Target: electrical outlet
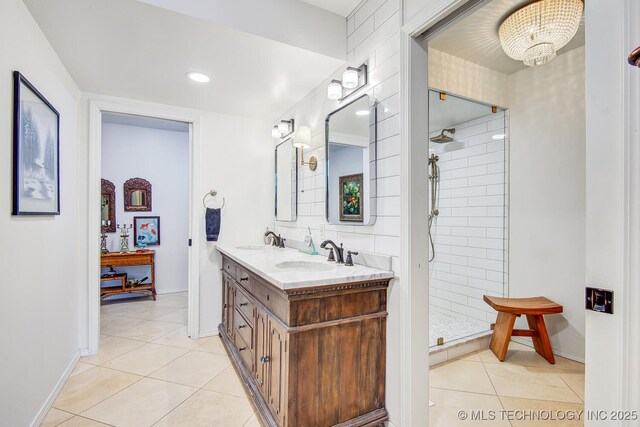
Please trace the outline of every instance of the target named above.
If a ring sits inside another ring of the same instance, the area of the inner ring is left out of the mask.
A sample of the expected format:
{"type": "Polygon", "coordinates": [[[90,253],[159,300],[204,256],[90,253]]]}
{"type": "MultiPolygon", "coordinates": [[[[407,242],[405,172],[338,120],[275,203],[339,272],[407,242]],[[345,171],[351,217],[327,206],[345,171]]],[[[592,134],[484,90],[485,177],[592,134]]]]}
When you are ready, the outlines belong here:
{"type": "Polygon", "coordinates": [[[586,287],[585,304],[585,309],[594,311],[611,314],[613,314],[613,291],[609,290],[586,287]]]}

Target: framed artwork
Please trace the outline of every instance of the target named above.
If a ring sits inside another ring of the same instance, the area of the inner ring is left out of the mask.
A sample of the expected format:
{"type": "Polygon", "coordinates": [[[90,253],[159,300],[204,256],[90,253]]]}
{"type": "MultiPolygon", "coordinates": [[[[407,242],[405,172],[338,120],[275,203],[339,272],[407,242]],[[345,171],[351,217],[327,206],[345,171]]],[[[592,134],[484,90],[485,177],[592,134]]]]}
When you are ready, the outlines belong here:
{"type": "Polygon", "coordinates": [[[140,243],[144,243],[146,245],[160,245],[160,216],[134,216],[134,242],[137,247],[140,243]]]}
{"type": "Polygon", "coordinates": [[[105,225],[105,232],[115,232],[116,230],[115,198],[115,185],[110,181],[105,179],[101,179],[101,223],[105,225]]]}
{"type": "Polygon", "coordinates": [[[14,71],[13,152],[13,198],[12,215],[60,215],[59,148],[59,113],[29,81],[19,71],[14,71]]]}
{"type": "Polygon", "coordinates": [[[363,173],[344,176],[339,177],[339,181],[340,213],[339,217],[340,221],[363,222],[364,217],[362,199],[363,201],[363,173]]]}

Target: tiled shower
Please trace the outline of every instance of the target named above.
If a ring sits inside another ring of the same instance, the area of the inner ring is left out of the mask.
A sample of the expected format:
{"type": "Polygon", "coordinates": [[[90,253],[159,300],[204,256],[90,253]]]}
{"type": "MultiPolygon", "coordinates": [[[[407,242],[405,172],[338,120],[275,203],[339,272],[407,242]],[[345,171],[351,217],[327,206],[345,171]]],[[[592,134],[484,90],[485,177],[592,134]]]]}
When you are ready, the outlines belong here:
{"type": "Polygon", "coordinates": [[[438,345],[439,338],[445,344],[489,331],[497,315],[482,299],[484,294],[500,296],[508,295],[508,222],[508,111],[481,104],[447,94],[444,101],[437,96],[430,96],[430,112],[441,108],[433,122],[438,128],[430,128],[430,137],[440,135],[444,126],[455,129],[452,142],[444,143],[429,142],[429,154],[437,156],[439,171],[439,188],[436,194],[436,206],[439,213],[434,219],[431,230],[436,255],[430,265],[430,347],[438,345]],[[453,122],[464,117],[462,122],[453,122]]]}

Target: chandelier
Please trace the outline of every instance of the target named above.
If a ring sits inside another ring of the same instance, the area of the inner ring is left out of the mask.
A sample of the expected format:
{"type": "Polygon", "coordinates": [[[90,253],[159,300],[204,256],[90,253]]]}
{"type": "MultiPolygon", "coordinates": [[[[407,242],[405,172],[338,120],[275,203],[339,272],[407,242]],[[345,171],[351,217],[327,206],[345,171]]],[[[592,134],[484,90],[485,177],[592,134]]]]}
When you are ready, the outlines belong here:
{"type": "Polygon", "coordinates": [[[555,57],[558,50],[563,47],[573,38],[577,31],[581,20],[584,5],[582,0],[539,0],[524,7],[513,13],[504,20],[498,29],[498,33],[504,52],[514,60],[523,61],[525,65],[533,67],[547,63],[555,57]]]}

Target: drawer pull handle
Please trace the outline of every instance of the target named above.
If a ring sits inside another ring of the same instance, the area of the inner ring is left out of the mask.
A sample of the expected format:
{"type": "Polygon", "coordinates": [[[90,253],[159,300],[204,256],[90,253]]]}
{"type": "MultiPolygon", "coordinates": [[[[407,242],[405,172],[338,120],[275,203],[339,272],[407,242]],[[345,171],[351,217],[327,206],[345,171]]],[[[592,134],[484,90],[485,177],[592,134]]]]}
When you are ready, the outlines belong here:
{"type": "Polygon", "coordinates": [[[267,356],[263,356],[260,358],[260,362],[264,364],[268,363],[270,360],[271,359],[267,356]]]}
{"type": "Polygon", "coordinates": [[[248,325],[239,325],[239,327],[237,328],[241,329],[246,327],[248,325]]]}
{"type": "Polygon", "coordinates": [[[243,348],[239,348],[240,353],[241,352],[247,349],[246,347],[241,347],[243,348]]]}
{"type": "Polygon", "coordinates": [[[247,281],[250,279],[247,277],[244,277],[240,278],[240,281],[247,281]]]}
{"type": "Polygon", "coordinates": [[[250,303],[240,303],[240,307],[243,307],[248,305],[250,303]]]}

